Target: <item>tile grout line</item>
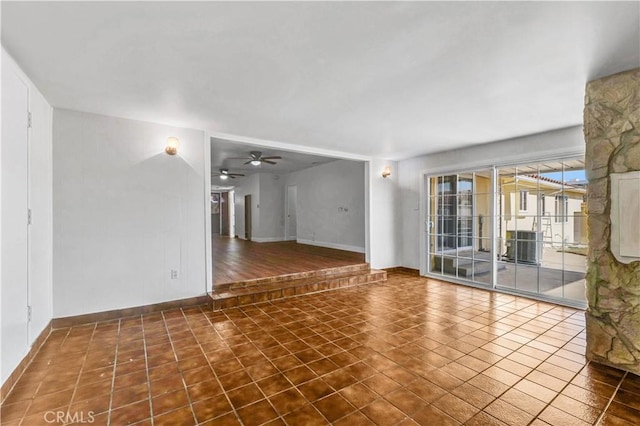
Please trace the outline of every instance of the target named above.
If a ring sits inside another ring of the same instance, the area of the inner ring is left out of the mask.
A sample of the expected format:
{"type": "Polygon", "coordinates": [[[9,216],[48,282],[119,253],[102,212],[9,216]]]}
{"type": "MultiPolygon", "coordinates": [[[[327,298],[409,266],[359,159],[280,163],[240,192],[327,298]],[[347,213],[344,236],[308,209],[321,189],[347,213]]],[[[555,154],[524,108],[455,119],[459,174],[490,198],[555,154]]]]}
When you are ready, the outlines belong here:
{"type": "MultiPolygon", "coordinates": [[[[272,300],[265,302],[257,302],[247,305],[233,307],[232,309],[236,309],[242,312],[246,318],[251,320],[259,329],[263,330],[263,327],[256,323],[245,311],[246,308],[253,307],[262,311],[263,312],[260,305],[267,303],[272,306],[276,306],[272,302],[272,300]]],[[[285,416],[290,413],[295,411],[288,412],[283,415],[280,414],[269,398],[286,391],[286,389],[268,396],[264,393],[263,389],[257,386],[262,395],[263,394],[270,405],[278,415],[277,418],[282,420],[287,423],[284,419],[285,416]]],[[[286,376],[280,368],[275,365],[274,366],[279,372],[260,380],[262,380],[280,374],[281,374],[287,382],[291,385],[291,389],[297,389],[297,385],[292,382],[290,378],[286,376]]],[[[243,330],[235,324],[235,320],[230,319],[234,324],[234,325],[241,333],[243,337],[250,341],[252,341],[243,330]]],[[[292,356],[297,358],[294,352],[293,352],[287,347],[278,342],[278,344],[288,351],[288,354],[283,356],[292,356]]],[[[254,345],[253,346],[273,365],[268,356],[264,355],[262,349],[254,345]]],[[[245,368],[238,356],[234,353],[235,359],[245,368]]],[[[296,295],[291,298],[294,298],[300,296],[304,296],[305,294],[296,295]]],[[[297,368],[296,366],[284,371],[288,371],[297,368]]],[[[275,299],[273,301],[277,302],[283,299],[275,299]]],[[[277,321],[270,316],[267,314],[272,320],[277,321]]],[[[252,382],[257,383],[252,377],[252,382]]],[[[312,401],[308,404],[313,406],[312,401]]],[[[324,417],[323,413],[319,413],[320,415],[324,417]]],[[[301,340],[303,339],[299,338],[297,339],[301,340]]]]}
{"type": "Polygon", "coordinates": [[[110,391],[109,406],[107,418],[107,426],[110,426],[111,422],[111,418],[113,399],[113,395],[115,387],[116,370],[118,357],[118,349],[120,342],[120,335],[121,325],[122,319],[119,319],[118,322],[117,335],[113,365],[112,381],[110,391]]]}
{"type": "MultiPolygon", "coordinates": [[[[207,363],[213,374],[225,397],[231,408],[233,413],[238,421],[242,423],[236,409],[232,403],[227,393],[227,391],[222,384],[219,378],[219,376],[215,371],[213,367],[212,363],[204,351],[200,342],[196,336],[196,341],[201,350],[205,356],[207,363]]],[[[202,308],[199,308],[207,320],[209,324],[218,337],[223,341],[225,340],[219,333],[211,321],[211,320],[202,310],[202,308]]],[[[230,319],[224,311],[225,310],[215,311],[224,313],[225,317],[228,319],[230,319]]],[[[189,328],[191,332],[194,336],[193,330],[189,323],[189,328]]],[[[234,354],[234,358],[238,358],[234,354]]],[[[224,344],[228,347],[226,343],[224,344]]]]}
{"type": "MultiPolygon", "coordinates": [[[[536,382],[533,382],[554,392],[557,394],[547,403],[545,405],[543,409],[539,411],[529,423],[530,424],[539,419],[539,415],[544,412],[547,408],[551,406],[554,400],[561,394],[563,390],[567,388],[570,383],[577,377],[582,370],[588,363],[577,372],[573,376],[569,381],[562,380],[550,375],[550,376],[562,381],[565,382],[564,386],[557,392],[553,389],[546,387],[548,386],[541,385],[536,382]]],[[[530,372],[520,379],[516,384],[525,379],[543,363],[546,362],[568,343],[579,335],[584,331],[584,327],[583,329],[577,332],[571,339],[566,342],[543,360],[530,372]]],[[[563,319],[556,322],[553,326],[549,328],[543,333],[537,333],[539,337],[550,330],[554,328],[558,325],[565,321],[573,315],[568,316],[563,319]]],[[[556,308],[554,306],[548,310],[540,314],[526,322],[525,324],[529,323],[532,320],[556,308]]],[[[501,396],[509,390],[514,388],[515,384],[508,389],[501,396]]],[[[534,338],[529,341],[535,340],[534,338]]],[[[558,366],[560,368],[564,368],[559,366],[558,366]]],[[[551,363],[552,365],[556,364],[551,363]]],[[[543,372],[541,373],[548,374],[543,372]]],[[[566,413],[570,415],[572,414],[566,413]]]]}
{"type": "MultiPolygon", "coordinates": [[[[445,288],[437,288],[433,291],[416,291],[415,295],[424,299],[412,300],[406,297],[395,300],[392,292],[394,281],[372,290],[360,290],[349,293],[348,300],[342,301],[341,296],[325,295],[315,299],[310,296],[304,300],[285,302],[280,300],[259,302],[214,312],[208,312],[204,306],[181,308],[179,312],[162,311],[158,331],[164,331],[172,349],[174,361],[178,361],[178,354],[186,354],[189,365],[185,364],[186,371],[179,370],[184,388],[203,377],[196,375],[188,383],[184,374],[189,372],[193,363],[188,361],[192,347],[198,347],[206,359],[208,365],[229,403],[229,396],[235,397],[236,391],[244,386],[257,383],[250,374],[251,381],[239,387],[234,377],[229,376],[230,394],[221,385],[208,354],[222,362],[232,359],[240,363],[241,372],[256,371],[257,378],[262,374],[271,374],[271,367],[266,373],[251,367],[263,365],[275,365],[272,361],[291,355],[315,373],[311,378],[295,385],[292,380],[299,381],[302,375],[283,376],[293,388],[286,388],[300,391],[300,386],[325,376],[334,371],[327,372],[328,365],[310,366],[318,360],[334,361],[335,370],[341,374],[352,374],[357,384],[362,384],[370,378],[375,376],[388,377],[397,382],[399,387],[389,392],[380,387],[380,394],[372,389],[376,398],[354,412],[367,417],[362,410],[374,401],[384,401],[398,389],[405,389],[417,379],[425,379],[431,375],[415,365],[411,361],[423,359],[422,353],[431,352],[445,358],[443,366],[440,358],[428,358],[438,365],[433,371],[456,362],[464,355],[469,356],[469,360],[478,360],[487,364],[478,364],[473,370],[474,377],[482,374],[486,369],[494,366],[508,372],[523,371],[516,365],[522,365],[530,371],[525,374],[517,374],[518,379],[496,398],[492,395],[492,401],[502,398],[509,399],[503,395],[514,388],[517,384],[537,371],[548,375],[549,381],[543,376],[534,378],[542,384],[540,389],[553,386],[551,398],[545,397],[549,402],[540,404],[543,408],[534,413],[532,409],[533,422],[557,400],[564,402],[564,396],[594,407],[590,401],[571,393],[563,394],[576,378],[586,379],[583,385],[578,384],[583,390],[598,377],[588,376],[590,364],[597,374],[597,364],[581,359],[585,343],[584,332],[580,312],[574,308],[560,308],[541,302],[539,307],[534,300],[531,304],[518,302],[518,295],[507,301],[503,298],[486,298],[474,291],[452,293],[445,288]],[[524,355],[529,354],[530,360],[523,357],[509,368],[509,363],[497,364],[526,347],[533,350],[520,352],[524,355]],[[373,367],[373,375],[359,369],[347,370],[349,366],[362,363],[367,366],[377,366],[383,371],[373,367]],[[415,333],[429,323],[433,326],[436,340],[428,341],[429,332],[415,333]],[[381,358],[381,365],[370,358],[376,354],[393,363],[390,369],[381,358]],[[488,343],[495,344],[485,353],[469,354],[488,343]],[[362,305],[362,295],[371,295],[375,306],[362,305]],[[413,378],[395,374],[397,368],[403,368],[413,374],[413,378]],[[455,343],[465,336],[475,337],[465,345],[455,343]],[[385,314],[381,316],[371,316],[377,309],[385,307],[385,314]],[[314,355],[321,358],[305,362],[301,359],[312,359],[309,349],[317,351],[314,355]],[[275,342],[261,338],[272,333],[275,342]],[[446,313],[452,310],[453,314],[448,322],[446,313]],[[251,344],[249,352],[245,352],[245,343],[251,344]],[[341,353],[349,357],[330,358],[341,353]],[[454,299],[460,295],[463,299],[456,303],[454,299]],[[366,336],[373,337],[373,341],[367,343],[366,336]],[[498,359],[494,362],[484,361],[476,356],[489,360],[498,359]],[[191,337],[183,336],[188,329],[191,337]],[[258,360],[258,353],[266,358],[258,360]],[[405,311],[398,306],[408,306],[405,311]],[[186,342],[194,337],[196,342],[186,342]],[[204,345],[210,352],[205,354],[204,345]],[[528,346],[532,342],[541,343],[528,346]],[[272,358],[264,354],[273,354],[272,358]],[[501,320],[507,321],[502,325],[501,320]]],[[[116,333],[115,348],[114,363],[108,404],[109,410],[108,423],[113,423],[112,407],[119,398],[114,397],[116,372],[122,365],[122,357],[129,353],[129,323],[120,318],[117,325],[112,323],[110,333],[116,333]]],[[[304,394],[305,404],[280,416],[276,409],[272,421],[284,421],[285,417],[303,407],[313,409],[318,420],[336,417],[334,411],[325,415],[314,404],[331,395],[339,395],[353,405],[341,391],[347,388],[342,380],[337,380],[335,389],[329,385],[331,393],[321,398],[311,395],[308,400],[304,394]]],[[[88,347],[93,342],[99,342],[102,335],[98,322],[77,337],[69,327],[61,340],[65,342],[88,339],[88,347]]],[[[631,375],[623,374],[608,401],[604,399],[599,401],[597,405],[607,405],[595,420],[597,410],[590,417],[598,424],[603,423],[607,413],[625,381],[631,375]]],[[[146,338],[151,338],[152,329],[144,330],[144,323],[152,324],[154,319],[142,322],[142,335],[145,354],[146,381],[150,384],[149,361],[156,361],[146,352],[155,341],[146,342],[146,338]]],[[[79,378],[89,366],[87,350],[78,373],[79,378]]],[[[47,376],[42,379],[36,379],[33,394],[37,394],[47,376]]],[[[463,384],[470,382],[464,379],[469,374],[462,372],[460,376],[449,373],[463,384]]],[[[568,420],[573,418],[572,410],[566,411],[558,407],[558,415],[566,415],[568,420]]],[[[270,378],[297,367],[286,367],[284,372],[277,368],[270,378]]],[[[398,291],[414,289],[413,285],[397,286],[398,291]]],[[[232,409],[236,419],[242,423],[232,405],[227,414],[230,419],[232,409]]],[[[71,400],[78,394],[78,381],[77,377],[71,400]]],[[[491,416],[484,406],[476,414],[491,416]]],[[[506,375],[499,377],[507,382],[513,382],[514,377],[506,375]]],[[[191,411],[195,418],[193,403],[187,390],[191,411]]],[[[443,389],[450,396],[457,386],[443,389]]],[[[259,387],[260,394],[270,401],[265,392],[259,387]]],[[[426,406],[432,406],[437,399],[430,403],[423,400],[426,406]]],[[[609,377],[607,383],[615,381],[615,376],[609,377]]],[[[287,362],[283,359],[278,365],[286,366],[287,362]]],[[[149,400],[152,405],[153,394],[149,393],[149,400]]],[[[447,376],[441,379],[449,384],[447,376]]],[[[283,394],[284,389],[272,395],[283,394]]],[[[239,411],[252,404],[245,404],[239,411]]],[[[38,366],[49,367],[40,362],[38,366]]],[[[150,409],[152,423],[154,414],[150,409]]],[[[527,393],[527,397],[537,398],[527,393]]],[[[346,418],[342,416],[334,421],[346,418]]],[[[442,380],[434,380],[436,384],[442,380]]],[[[413,418],[411,414],[404,415],[413,418]]]]}
{"type": "Polygon", "coordinates": [[[622,384],[625,379],[629,373],[625,371],[623,376],[616,387],[612,395],[603,410],[601,414],[595,423],[595,425],[600,425],[607,411],[612,403],[622,384]]]}
{"type": "Polygon", "coordinates": [[[142,333],[142,338],[144,351],[145,365],[146,377],[147,379],[148,395],[150,411],[150,417],[151,425],[154,426],[153,400],[151,390],[151,382],[149,372],[149,368],[147,347],[145,329],[144,316],[142,313],[140,316],[140,321],[142,333]]]}
{"type": "MultiPolygon", "coordinates": [[[[577,372],[576,372],[570,380],[565,382],[564,386],[556,394],[545,406],[534,418],[531,423],[537,419],[538,419],[540,414],[545,411],[549,407],[551,407],[553,403],[571,383],[579,374],[580,376],[580,371],[582,371],[584,367],[577,372]]],[[[578,419],[578,420],[585,421],[577,417],[570,413],[567,414],[578,419]]],[[[554,406],[554,407],[561,411],[567,413],[566,411],[554,406]]],[[[589,364],[587,363],[585,367],[589,364]]],[[[580,402],[582,401],[577,401],[580,402]]]]}
{"type": "MultiPolygon", "coordinates": [[[[547,361],[552,357],[569,342],[577,337],[584,331],[583,327],[580,331],[576,331],[571,338],[565,341],[564,345],[558,347],[551,345],[555,350],[546,354],[548,354],[544,360],[537,360],[540,361],[538,364],[539,365],[547,361]]],[[[548,323],[548,327],[544,327],[545,329],[544,333],[537,332],[537,337],[538,337],[544,334],[565,322],[569,318],[571,318],[573,314],[566,316],[562,316],[561,318],[557,319],[551,323],[548,323]]],[[[490,342],[495,340],[501,336],[521,327],[522,325],[537,319],[539,318],[541,314],[533,314],[532,313],[533,317],[525,316],[525,318],[529,318],[525,323],[521,324],[516,327],[514,327],[509,331],[505,332],[500,335],[494,335],[494,338],[488,341],[490,342]]],[[[513,314],[517,314],[517,312],[522,311],[528,308],[536,303],[535,301],[528,305],[509,313],[505,317],[513,314]]],[[[466,334],[467,335],[471,334],[476,331],[488,326],[489,326],[497,321],[493,322],[485,325],[471,332],[466,334]]],[[[506,305],[514,302],[510,301],[509,302],[505,302],[501,305],[506,305]]],[[[551,306],[545,312],[555,309],[551,306]]],[[[520,344],[519,348],[526,346],[526,342],[525,344],[520,344]]],[[[535,338],[529,340],[527,343],[537,339],[535,338]]],[[[575,377],[579,372],[575,372],[574,377],[575,377]]],[[[472,317],[467,320],[471,320],[476,317],[472,317]]],[[[444,343],[439,346],[446,346],[444,343]]],[[[571,336],[571,334],[566,334],[566,336],[571,336]]],[[[513,386],[510,386],[509,389],[513,388],[513,386]]],[[[502,357],[500,358],[504,359],[507,357],[502,357]]],[[[478,372],[477,376],[479,374],[482,372],[478,372]]],[[[565,334],[564,332],[559,334],[565,334]]],[[[499,343],[495,343],[501,346],[499,343]]],[[[512,354],[513,352],[516,350],[512,350],[512,354]]],[[[532,371],[536,369],[532,368],[532,371]]],[[[509,347],[505,349],[510,349],[509,347]]],[[[451,360],[448,364],[452,362],[451,360]]],[[[491,364],[494,365],[495,363],[491,364]]]]}
{"type": "MultiPolygon", "coordinates": [[[[43,340],[35,353],[34,353],[32,358],[25,367],[24,369],[15,380],[10,389],[6,393],[1,396],[3,397],[0,401],[0,405],[3,405],[8,397],[13,391],[17,384],[36,358],[42,348],[48,340],[54,330],[49,323],[49,331],[47,335],[43,340]]],[[[34,390],[34,395],[35,395],[39,387],[39,386],[34,390]]],[[[68,336],[68,330],[67,333],[68,336]]]]}
{"type": "MultiPolygon", "coordinates": [[[[36,387],[32,395],[20,422],[22,423],[31,406],[39,391],[43,381],[41,380],[39,384],[36,387]]],[[[5,397],[5,401],[14,389],[19,380],[21,379],[23,374],[27,371],[27,369],[35,359],[35,355],[34,358],[30,361],[28,365],[22,373],[19,378],[5,397]]],[[[67,339],[71,330],[70,326],[62,340],[62,341],[58,347],[61,347],[67,339]]],[[[50,336],[51,332],[47,337],[47,341],[50,336]]],[[[44,341],[41,347],[45,344],[46,340],[44,341]]],[[[37,351],[39,352],[41,348],[37,351]]],[[[2,404],[4,404],[4,400],[3,402],[2,404]]],[[[1,412],[1,407],[0,410],[1,412]]]]}
{"type": "MultiPolygon", "coordinates": [[[[291,388],[296,389],[306,400],[306,397],[298,390],[298,386],[316,379],[311,379],[300,383],[297,385],[292,382],[278,367],[274,365],[274,367],[278,370],[280,374],[282,374],[287,381],[291,384],[291,388]]],[[[248,305],[231,308],[234,309],[238,309],[242,311],[247,317],[253,321],[253,319],[245,313],[243,308],[246,308],[252,306],[264,312],[259,305],[263,303],[264,302],[257,302],[259,303],[255,303],[248,305]]],[[[313,402],[309,401],[309,405],[310,405],[329,423],[331,423],[322,412],[319,411],[315,406],[313,402]]],[[[282,419],[286,423],[288,424],[284,419],[285,416],[298,410],[294,410],[289,412],[288,412],[283,415],[278,415],[278,418],[282,419]]],[[[295,353],[285,346],[279,343],[281,347],[282,346],[287,350],[289,351],[289,355],[296,357],[295,353]]],[[[264,393],[260,387],[258,387],[263,394],[264,394],[266,399],[270,401],[269,402],[277,413],[279,414],[269,399],[264,393]]],[[[339,390],[335,390],[331,385],[327,384],[332,390],[333,388],[335,394],[339,394],[340,392],[339,390]]],[[[335,354],[347,352],[347,350],[343,348],[338,346],[341,350],[341,351],[335,354]]],[[[341,339],[344,338],[349,338],[349,336],[346,336],[344,333],[340,332],[342,335],[341,339]]],[[[242,335],[246,338],[250,340],[246,335],[245,331],[241,331],[242,335]]],[[[327,395],[323,397],[316,400],[319,401],[326,398],[330,396],[331,395],[327,395]]],[[[255,348],[262,353],[262,355],[268,359],[270,358],[266,357],[260,348],[255,348]]],[[[328,359],[329,357],[324,355],[319,352],[322,356],[320,359],[324,358],[328,359]]],[[[304,338],[302,338],[298,337],[297,340],[300,340],[304,342],[304,338]]],[[[285,391],[281,391],[270,396],[273,396],[278,394],[283,392],[285,391]]],[[[382,397],[383,396],[379,395],[378,396],[375,400],[382,398],[382,397]]],[[[320,335],[317,333],[313,330],[310,330],[316,335],[320,335]]],[[[268,301],[270,305],[275,306],[271,301],[268,301]]],[[[294,367],[286,371],[288,371],[297,368],[298,367],[294,367]]],[[[264,328],[260,326],[256,323],[256,324],[260,329],[264,328]]],[[[361,380],[357,380],[356,383],[361,383],[361,380]]],[[[323,378],[319,374],[317,378],[323,378]]],[[[349,405],[354,406],[348,400],[349,405]]],[[[301,365],[306,366],[306,362],[301,365]]],[[[317,374],[314,370],[310,370],[313,371],[317,376],[317,374]]],[[[332,328],[337,331],[339,331],[333,327],[332,328]]],[[[267,315],[273,319],[270,315],[267,314],[267,315]]],[[[305,328],[310,328],[307,326],[305,326],[305,328]]],[[[307,345],[312,349],[311,346],[307,345]]],[[[305,295],[301,295],[299,296],[303,296],[305,295]]],[[[274,321],[278,321],[276,320],[274,319],[274,321]]],[[[338,420],[340,419],[336,419],[336,421],[338,420]]],[[[360,361],[364,362],[363,360],[360,361]]],[[[337,368],[336,370],[333,371],[337,371],[337,368]]],[[[329,340],[328,343],[330,343],[329,340]]],[[[354,408],[356,408],[355,405],[354,408]]],[[[351,365],[353,364],[348,364],[351,365]]],[[[326,373],[329,374],[331,373],[326,373]]]]}
{"type": "MultiPolygon", "coordinates": [[[[164,311],[161,312],[163,320],[168,339],[172,349],[173,355],[180,373],[180,378],[190,406],[192,416],[196,425],[198,422],[195,412],[193,408],[193,403],[190,396],[188,392],[188,387],[185,382],[184,377],[184,372],[180,366],[179,361],[171,335],[167,322],[164,311]]],[[[182,308],[178,308],[182,315],[184,318],[184,313],[182,308]]]]}
{"type": "Polygon", "coordinates": [[[84,364],[86,363],[88,352],[89,354],[89,349],[93,340],[97,329],[98,323],[94,323],[94,324],[92,333],[86,348],[84,358],[74,386],[70,401],[69,400],[69,405],[67,409],[67,413],[69,413],[69,410],[74,402],[74,398],[76,393],[78,389],[78,386],[80,382],[80,378],[84,370],[84,364]]]}
{"type": "MultiPolygon", "coordinates": [[[[537,360],[540,361],[536,367],[531,369],[532,370],[523,377],[520,377],[518,381],[512,385],[507,385],[505,382],[505,385],[509,386],[506,390],[496,397],[493,399],[492,404],[494,402],[499,399],[510,390],[514,388],[516,384],[525,379],[543,363],[548,361],[554,354],[568,343],[568,340],[562,347],[558,348],[552,353],[548,353],[549,355],[543,360],[537,360]]],[[[507,334],[527,324],[536,319],[545,313],[546,313],[554,309],[556,307],[552,307],[549,309],[540,314],[537,314],[533,317],[529,318],[529,319],[518,326],[513,328],[511,331],[504,333],[503,334],[492,339],[487,343],[492,342],[493,342],[499,337],[504,336],[504,334],[507,334]]],[[[529,340],[527,343],[519,345],[521,346],[517,349],[519,349],[525,346],[532,341],[536,340],[536,338],[539,337],[548,331],[552,329],[566,320],[566,319],[571,317],[571,315],[559,320],[558,320],[550,327],[546,329],[544,333],[536,333],[537,337],[529,340]]],[[[518,309],[515,311],[510,313],[504,317],[500,318],[502,319],[506,318],[513,314],[516,314],[538,303],[534,301],[534,302],[522,308],[518,309]]],[[[558,391],[556,395],[549,403],[546,404],[544,409],[543,409],[537,414],[534,417],[529,423],[531,423],[535,421],[538,417],[540,413],[544,411],[562,391],[562,389],[559,393],[558,391]]],[[[499,319],[485,326],[486,327],[493,324],[499,323],[499,319]]],[[[582,329],[581,331],[577,332],[574,337],[573,336],[571,340],[573,339],[581,333],[582,333],[582,329]]],[[[513,301],[509,302],[507,302],[499,306],[503,306],[507,304],[513,303],[513,301]]],[[[570,382],[567,382],[563,388],[563,389],[567,387],[570,382]]],[[[507,357],[505,356],[501,356],[502,360],[507,359],[507,357]]],[[[480,412],[484,412],[489,415],[491,414],[485,412],[483,408],[480,412]]],[[[482,374],[482,372],[478,372],[475,377],[481,374],[482,374]]],[[[497,362],[496,363],[492,363],[491,366],[496,366],[497,362]]],[[[478,315],[471,318],[475,318],[482,315],[483,314],[478,315]]],[[[505,347],[498,343],[494,343],[502,347],[505,347]]],[[[577,372],[572,379],[579,374],[579,372],[577,372]]],[[[475,358],[474,356],[469,353],[467,355],[471,356],[475,358]]],[[[517,350],[512,350],[511,353],[515,352],[518,350],[516,349],[517,350]]],[[[528,316],[519,315],[526,318],[528,316]]],[[[488,368],[482,371],[484,371],[492,367],[486,367],[488,368]]],[[[518,298],[519,300],[519,297],[515,296],[517,301],[518,298]]],[[[465,334],[469,335],[473,333],[474,332],[470,333],[465,334]]],[[[467,384],[468,380],[464,382],[467,384]]],[[[552,388],[550,390],[555,392],[552,388]]],[[[516,363],[518,362],[516,361],[512,361],[516,363]]],[[[528,366],[524,365],[524,366],[529,368],[528,366]]],[[[525,329],[524,329],[526,331],[530,331],[525,329]]],[[[495,354],[496,355],[500,356],[501,355],[495,354]]],[[[511,348],[507,348],[505,349],[509,349],[511,348]]],[[[546,389],[546,386],[542,386],[545,387],[546,389]]],[[[470,385],[473,386],[473,384],[470,385]]],[[[483,328],[485,327],[480,327],[483,328]]],[[[515,342],[518,343],[520,342],[515,342]]],[[[481,348],[483,347],[478,347],[481,348]]],[[[547,351],[542,351],[545,352],[547,351]]],[[[540,401],[543,402],[545,401],[540,401]]]]}

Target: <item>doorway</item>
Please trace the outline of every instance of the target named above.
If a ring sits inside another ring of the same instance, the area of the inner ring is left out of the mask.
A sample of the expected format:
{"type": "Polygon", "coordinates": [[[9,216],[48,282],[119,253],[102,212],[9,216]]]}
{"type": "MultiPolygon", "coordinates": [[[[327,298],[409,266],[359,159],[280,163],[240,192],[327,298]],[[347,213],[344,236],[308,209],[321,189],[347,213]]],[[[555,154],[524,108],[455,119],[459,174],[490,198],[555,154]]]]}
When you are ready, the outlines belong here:
{"type": "Polygon", "coordinates": [[[285,227],[286,229],[286,240],[297,240],[297,186],[288,186],[287,191],[287,206],[285,227]]]}
{"type": "Polygon", "coordinates": [[[495,288],[503,291],[522,293],[538,298],[580,307],[585,305],[585,258],[587,253],[586,220],[586,199],[587,183],[583,158],[569,158],[494,167],[456,173],[426,176],[426,250],[425,275],[443,277],[453,281],[495,288]]]}
{"type": "Polygon", "coordinates": [[[251,241],[252,235],[252,198],[250,194],[244,196],[245,228],[245,238],[247,241],[251,241]]]}
{"type": "Polygon", "coordinates": [[[481,170],[472,172],[428,177],[429,203],[430,216],[428,233],[429,247],[429,273],[451,276],[469,280],[482,284],[491,284],[492,260],[490,230],[486,218],[491,216],[490,190],[491,170],[481,170]]]}
{"type": "Polygon", "coordinates": [[[221,193],[215,192],[211,194],[211,225],[213,235],[220,235],[222,226],[221,221],[221,193]]]}
{"type": "Polygon", "coordinates": [[[234,227],[233,212],[233,194],[230,192],[211,192],[211,221],[212,235],[215,235],[233,237],[235,232],[234,227]]]}

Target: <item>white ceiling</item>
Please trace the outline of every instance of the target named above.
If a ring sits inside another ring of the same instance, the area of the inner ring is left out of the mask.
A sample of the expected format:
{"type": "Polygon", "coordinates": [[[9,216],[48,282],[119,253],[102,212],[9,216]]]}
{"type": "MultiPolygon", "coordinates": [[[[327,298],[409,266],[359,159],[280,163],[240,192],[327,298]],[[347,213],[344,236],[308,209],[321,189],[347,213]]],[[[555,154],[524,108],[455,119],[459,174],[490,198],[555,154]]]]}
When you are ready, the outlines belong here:
{"type": "MultiPolygon", "coordinates": [[[[248,176],[255,173],[271,173],[281,175],[337,160],[335,158],[281,150],[252,144],[240,144],[216,138],[211,138],[211,167],[213,175],[218,173],[220,168],[227,169],[231,173],[240,173],[248,176]],[[254,166],[250,164],[244,164],[248,159],[250,151],[260,151],[264,157],[275,156],[282,156],[281,160],[274,160],[277,164],[273,165],[264,163],[258,166],[254,166]],[[245,156],[246,160],[232,159],[245,156]]],[[[211,183],[216,184],[219,178],[213,177],[211,183]]],[[[230,183],[230,181],[220,182],[225,184],[230,183]]]]}
{"type": "Polygon", "coordinates": [[[360,155],[396,159],[580,124],[585,83],[591,79],[640,66],[640,1],[629,2],[234,2],[87,2],[2,2],[2,43],[54,106],[188,127],[253,138],[360,155]]]}

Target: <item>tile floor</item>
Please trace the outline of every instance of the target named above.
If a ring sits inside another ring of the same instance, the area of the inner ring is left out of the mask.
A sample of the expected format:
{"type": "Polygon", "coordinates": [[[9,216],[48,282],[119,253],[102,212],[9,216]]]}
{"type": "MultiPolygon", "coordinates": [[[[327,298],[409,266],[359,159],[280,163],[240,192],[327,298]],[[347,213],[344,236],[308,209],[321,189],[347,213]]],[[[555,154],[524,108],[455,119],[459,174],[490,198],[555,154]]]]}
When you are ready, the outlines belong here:
{"type": "Polygon", "coordinates": [[[167,311],[138,317],[55,330],[2,406],[2,425],[56,424],[55,413],[59,411],[71,423],[92,420],[94,425],[284,424],[395,425],[503,425],[573,425],[592,424],[631,425],[640,423],[640,377],[584,361],[584,312],[517,297],[395,273],[385,283],[362,286],[213,312],[200,308],[167,311]]]}

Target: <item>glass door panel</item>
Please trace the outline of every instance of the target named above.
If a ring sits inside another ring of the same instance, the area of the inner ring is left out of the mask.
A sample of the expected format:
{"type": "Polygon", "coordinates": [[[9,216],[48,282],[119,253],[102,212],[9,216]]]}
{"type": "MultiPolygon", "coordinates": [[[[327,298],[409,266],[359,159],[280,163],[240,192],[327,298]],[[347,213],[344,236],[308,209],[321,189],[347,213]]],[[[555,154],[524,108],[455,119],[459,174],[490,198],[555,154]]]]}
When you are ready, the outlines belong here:
{"type": "Polygon", "coordinates": [[[491,284],[491,196],[491,170],[428,177],[429,199],[428,239],[429,272],[433,274],[454,277],[487,285],[491,284]]]}
{"type": "Polygon", "coordinates": [[[528,164],[498,169],[498,217],[497,221],[498,233],[497,244],[500,250],[496,286],[549,297],[584,302],[584,278],[586,270],[586,224],[582,220],[585,216],[586,182],[583,159],[528,164]]]}

